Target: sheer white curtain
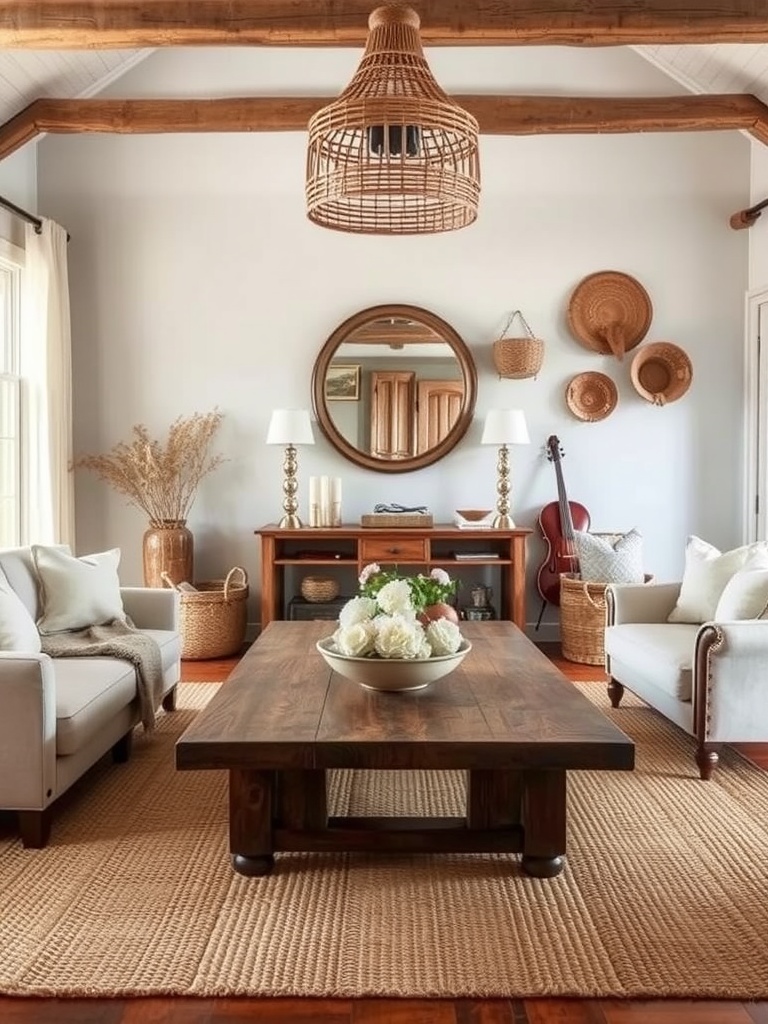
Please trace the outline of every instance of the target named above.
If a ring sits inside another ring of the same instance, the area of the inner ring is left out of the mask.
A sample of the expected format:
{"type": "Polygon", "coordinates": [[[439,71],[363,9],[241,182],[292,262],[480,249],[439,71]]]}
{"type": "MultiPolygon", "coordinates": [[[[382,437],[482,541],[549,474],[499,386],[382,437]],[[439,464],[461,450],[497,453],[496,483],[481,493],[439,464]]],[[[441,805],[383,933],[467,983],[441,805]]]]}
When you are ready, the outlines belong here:
{"type": "Polygon", "coordinates": [[[71,340],[66,231],[52,220],[44,219],[40,234],[30,223],[26,227],[25,248],[26,256],[22,295],[21,371],[25,389],[23,404],[25,462],[24,497],[25,540],[30,543],[69,543],[74,550],[74,481],[70,466],[72,458],[72,405],[71,340]]]}

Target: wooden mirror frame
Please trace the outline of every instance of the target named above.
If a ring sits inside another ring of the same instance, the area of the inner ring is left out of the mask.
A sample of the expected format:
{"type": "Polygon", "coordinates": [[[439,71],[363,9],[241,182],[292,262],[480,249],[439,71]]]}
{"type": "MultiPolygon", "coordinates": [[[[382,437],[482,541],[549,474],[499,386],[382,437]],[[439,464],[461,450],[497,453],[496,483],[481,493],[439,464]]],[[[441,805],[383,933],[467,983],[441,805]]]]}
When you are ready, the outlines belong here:
{"type": "Polygon", "coordinates": [[[337,451],[354,464],[379,472],[392,473],[408,472],[420,469],[435,463],[453,449],[467,431],[473,415],[477,394],[477,373],[471,353],[457,332],[445,321],[434,313],[419,307],[405,304],[383,304],[362,310],[346,319],[330,336],[319,353],[312,373],[312,399],[314,412],[322,432],[337,451]],[[348,338],[349,334],[371,320],[408,317],[427,325],[450,345],[459,363],[464,383],[465,393],[463,408],[456,422],[443,440],[427,451],[409,458],[390,460],[377,458],[354,447],[337,430],[326,405],[325,382],[327,371],[339,345],[348,338]]]}

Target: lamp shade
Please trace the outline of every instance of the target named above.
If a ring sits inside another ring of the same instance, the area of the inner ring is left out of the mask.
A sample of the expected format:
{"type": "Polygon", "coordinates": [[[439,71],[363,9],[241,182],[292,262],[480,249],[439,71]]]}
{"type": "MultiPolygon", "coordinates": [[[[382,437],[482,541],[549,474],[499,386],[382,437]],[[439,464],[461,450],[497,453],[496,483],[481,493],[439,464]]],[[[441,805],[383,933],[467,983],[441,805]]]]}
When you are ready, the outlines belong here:
{"type": "Polygon", "coordinates": [[[524,411],[517,409],[492,409],[487,412],[485,420],[481,443],[498,445],[519,444],[526,444],[530,442],[524,411]]]}
{"type": "Polygon", "coordinates": [[[297,445],[314,444],[314,438],[309,411],[304,409],[277,409],[272,412],[266,440],[266,444],[297,445]]]}
{"type": "Polygon", "coordinates": [[[346,232],[376,234],[425,234],[458,229],[471,224],[477,217],[480,187],[477,120],[451,99],[435,81],[424,56],[419,33],[420,19],[416,11],[403,3],[392,3],[376,8],[369,17],[369,36],[363,58],[350,84],[335,101],[316,112],[309,121],[306,181],[308,219],[321,226],[346,232]]]}

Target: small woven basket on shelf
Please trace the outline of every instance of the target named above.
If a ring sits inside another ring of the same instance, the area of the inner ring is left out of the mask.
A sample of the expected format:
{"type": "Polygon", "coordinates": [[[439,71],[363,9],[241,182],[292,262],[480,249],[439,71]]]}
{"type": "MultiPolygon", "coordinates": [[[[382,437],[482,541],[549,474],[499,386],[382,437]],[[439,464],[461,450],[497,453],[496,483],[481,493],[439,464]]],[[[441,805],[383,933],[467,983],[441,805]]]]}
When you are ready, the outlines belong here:
{"type": "Polygon", "coordinates": [[[544,354],[544,340],[535,337],[521,311],[516,309],[509,317],[500,337],[493,345],[493,358],[495,367],[500,378],[523,379],[537,376],[542,366],[544,354]],[[513,337],[506,336],[516,317],[519,317],[525,332],[525,336],[513,337]]]}
{"type": "MultiPolygon", "coordinates": [[[[566,660],[586,664],[603,666],[605,662],[604,642],[606,623],[606,603],[605,592],[610,583],[582,581],[577,574],[563,573],[560,577],[560,634],[562,654],[566,660]]],[[[648,585],[653,579],[653,575],[645,574],[644,582],[648,585]]]]}
{"type": "Polygon", "coordinates": [[[165,583],[180,591],[180,631],[182,642],[181,657],[185,660],[203,660],[231,656],[239,651],[245,639],[247,607],[246,603],[249,591],[247,574],[241,567],[237,566],[230,570],[225,579],[194,583],[194,590],[187,590],[174,585],[167,573],[162,573],[165,583]]]}
{"type": "Polygon", "coordinates": [[[304,599],[312,603],[323,603],[332,601],[339,595],[340,585],[337,580],[329,577],[310,575],[303,578],[300,584],[300,591],[304,599]]]}

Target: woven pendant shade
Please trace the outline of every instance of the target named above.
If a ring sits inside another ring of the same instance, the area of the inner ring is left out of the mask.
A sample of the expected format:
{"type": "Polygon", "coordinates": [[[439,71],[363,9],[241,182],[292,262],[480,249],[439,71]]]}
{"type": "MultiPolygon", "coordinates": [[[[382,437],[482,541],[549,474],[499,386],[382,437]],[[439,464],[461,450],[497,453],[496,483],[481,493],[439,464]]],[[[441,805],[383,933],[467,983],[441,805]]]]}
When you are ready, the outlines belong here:
{"type": "Polygon", "coordinates": [[[448,97],[434,79],[424,57],[419,34],[420,19],[413,9],[403,4],[391,4],[375,9],[369,17],[369,34],[363,58],[351,82],[337,100],[316,112],[309,121],[306,187],[308,219],[321,226],[346,232],[376,234],[427,234],[463,228],[476,220],[480,187],[477,121],[448,97]]]}

